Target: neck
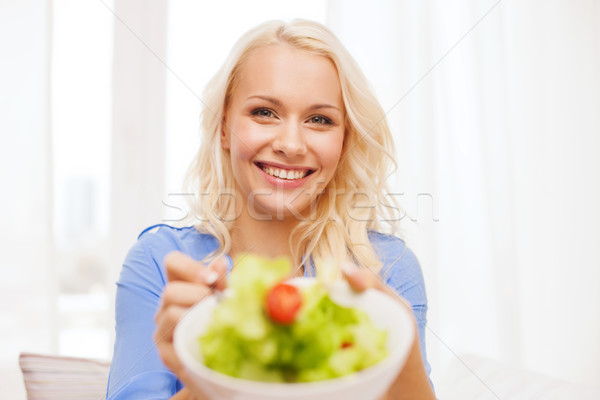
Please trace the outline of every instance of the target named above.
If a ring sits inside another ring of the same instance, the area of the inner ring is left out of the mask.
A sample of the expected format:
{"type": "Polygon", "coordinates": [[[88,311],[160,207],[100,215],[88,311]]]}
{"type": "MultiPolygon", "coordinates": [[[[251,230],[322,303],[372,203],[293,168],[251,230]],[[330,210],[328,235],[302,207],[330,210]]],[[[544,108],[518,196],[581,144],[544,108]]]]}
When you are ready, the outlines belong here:
{"type": "Polygon", "coordinates": [[[230,253],[233,258],[244,253],[251,252],[265,257],[274,258],[281,256],[291,257],[291,250],[289,244],[290,234],[298,222],[293,218],[282,220],[258,220],[249,216],[248,214],[243,213],[235,222],[230,232],[232,242],[230,253]]]}

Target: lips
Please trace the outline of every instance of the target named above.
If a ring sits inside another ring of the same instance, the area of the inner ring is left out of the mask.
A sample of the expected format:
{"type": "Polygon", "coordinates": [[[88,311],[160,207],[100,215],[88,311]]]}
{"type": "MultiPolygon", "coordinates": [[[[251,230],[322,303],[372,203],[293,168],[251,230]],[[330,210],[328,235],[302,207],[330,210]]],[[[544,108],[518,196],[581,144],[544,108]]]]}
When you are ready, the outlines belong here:
{"type": "Polygon", "coordinates": [[[259,162],[254,163],[263,171],[267,174],[274,177],[287,180],[298,180],[303,178],[309,175],[315,171],[309,168],[301,167],[286,167],[259,162]]]}

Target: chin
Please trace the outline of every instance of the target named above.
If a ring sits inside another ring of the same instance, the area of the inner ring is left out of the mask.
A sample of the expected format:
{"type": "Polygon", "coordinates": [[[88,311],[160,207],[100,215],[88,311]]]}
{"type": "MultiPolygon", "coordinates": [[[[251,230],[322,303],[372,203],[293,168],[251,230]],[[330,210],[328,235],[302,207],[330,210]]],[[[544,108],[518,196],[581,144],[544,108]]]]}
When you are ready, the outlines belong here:
{"type": "Polygon", "coordinates": [[[310,218],[310,204],[304,204],[300,205],[283,203],[281,204],[256,205],[253,210],[250,210],[250,215],[260,220],[285,221],[289,221],[293,220],[302,221],[306,220],[310,218]]]}

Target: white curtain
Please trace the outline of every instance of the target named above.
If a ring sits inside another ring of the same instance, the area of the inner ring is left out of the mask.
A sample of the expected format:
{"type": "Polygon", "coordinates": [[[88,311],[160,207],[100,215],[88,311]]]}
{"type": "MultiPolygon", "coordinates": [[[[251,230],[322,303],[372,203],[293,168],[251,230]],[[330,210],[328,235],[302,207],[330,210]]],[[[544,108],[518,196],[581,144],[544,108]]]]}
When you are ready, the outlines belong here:
{"type": "Polygon", "coordinates": [[[430,301],[430,316],[428,344],[436,382],[455,356],[473,352],[570,381],[593,383],[600,370],[600,232],[600,162],[600,6],[595,1],[491,1],[380,2],[366,7],[363,2],[331,1],[330,25],[350,48],[371,78],[389,118],[397,141],[399,169],[396,191],[403,192],[404,206],[417,222],[405,227],[408,239],[423,264],[430,301]]]}
{"type": "Polygon", "coordinates": [[[47,4],[45,0],[0,2],[0,50],[2,57],[0,64],[0,136],[2,143],[0,147],[1,217],[0,247],[2,254],[0,289],[0,329],[2,336],[0,343],[0,383],[7,398],[24,398],[24,391],[18,383],[21,377],[17,367],[19,350],[25,346],[33,351],[47,351],[55,346],[56,338],[53,334],[56,321],[53,306],[55,279],[50,270],[53,256],[51,241],[52,223],[52,182],[49,109],[50,21],[47,4]]]}

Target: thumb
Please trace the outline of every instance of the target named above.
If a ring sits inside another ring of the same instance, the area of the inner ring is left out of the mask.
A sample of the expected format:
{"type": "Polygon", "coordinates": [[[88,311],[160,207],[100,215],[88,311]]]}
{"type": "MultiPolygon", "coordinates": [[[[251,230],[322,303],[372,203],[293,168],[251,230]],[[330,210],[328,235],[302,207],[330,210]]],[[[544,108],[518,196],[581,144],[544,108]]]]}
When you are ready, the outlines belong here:
{"type": "Polygon", "coordinates": [[[376,288],[381,289],[380,285],[376,278],[372,272],[365,269],[359,268],[353,264],[349,263],[345,263],[341,265],[342,273],[353,290],[360,292],[364,291],[369,288],[376,288]]]}
{"type": "Polygon", "coordinates": [[[378,274],[367,268],[359,268],[352,264],[344,263],[341,268],[344,276],[353,290],[361,292],[369,288],[375,289],[387,294],[400,301],[407,304],[406,300],[404,299],[386,284],[378,274]]]}
{"type": "Polygon", "coordinates": [[[206,284],[211,287],[218,290],[224,290],[227,286],[227,260],[225,256],[221,256],[211,262],[208,267],[210,271],[206,277],[206,284]]]}

